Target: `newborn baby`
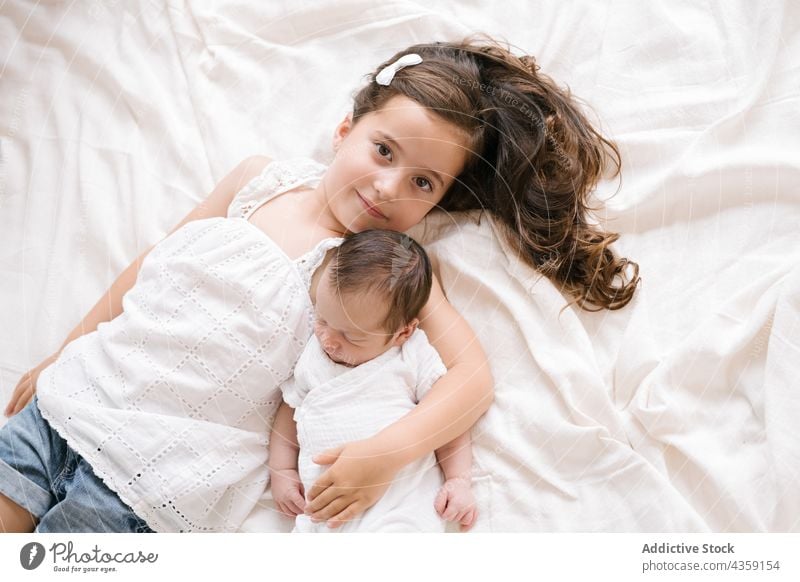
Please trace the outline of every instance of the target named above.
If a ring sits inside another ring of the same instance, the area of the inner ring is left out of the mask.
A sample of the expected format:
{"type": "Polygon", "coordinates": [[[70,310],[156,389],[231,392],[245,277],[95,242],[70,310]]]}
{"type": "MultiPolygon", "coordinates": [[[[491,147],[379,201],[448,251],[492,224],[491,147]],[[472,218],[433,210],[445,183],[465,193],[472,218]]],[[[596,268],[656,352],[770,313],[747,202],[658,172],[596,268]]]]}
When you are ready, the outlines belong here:
{"type": "MultiPolygon", "coordinates": [[[[302,514],[305,504],[304,493],[326,469],[312,462],[313,456],[325,450],[372,436],[411,411],[447,369],[435,349],[431,346],[417,318],[430,297],[432,274],[429,259],[420,245],[402,233],[373,229],[348,236],[332,254],[321,275],[315,297],[315,331],[296,365],[293,378],[282,385],[283,403],[277,414],[270,441],[269,462],[273,498],[282,512],[296,517],[294,532],[329,532],[335,530],[302,514]],[[289,405],[294,411],[296,435],[293,430],[289,405]]],[[[432,453],[403,468],[381,499],[359,517],[343,525],[338,531],[356,532],[444,532],[446,519],[460,523],[463,532],[475,522],[476,509],[470,481],[471,455],[469,432],[436,451],[445,483],[432,453]]]]}

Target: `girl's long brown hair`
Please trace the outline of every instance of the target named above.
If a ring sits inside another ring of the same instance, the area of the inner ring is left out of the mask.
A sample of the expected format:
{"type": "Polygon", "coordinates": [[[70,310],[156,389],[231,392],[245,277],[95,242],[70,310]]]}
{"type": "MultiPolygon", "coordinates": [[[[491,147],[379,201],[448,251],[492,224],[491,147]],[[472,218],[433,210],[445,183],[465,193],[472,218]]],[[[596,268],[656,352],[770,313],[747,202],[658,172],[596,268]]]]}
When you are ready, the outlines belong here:
{"type": "Polygon", "coordinates": [[[516,56],[492,39],[469,38],[459,43],[417,44],[396,54],[370,74],[370,83],[355,95],[353,118],[356,123],[361,116],[381,108],[392,96],[405,95],[460,128],[468,138],[470,154],[464,169],[439,205],[445,211],[488,210],[505,229],[507,241],[527,262],[573,296],[572,302],[589,311],[621,308],[631,300],[639,280],[637,263],[616,256],[610,247],[620,235],[605,231],[589,221],[593,209],[587,201],[600,178],[611,168],[610,177],[618,176],[621,164],[618,148],[594,129],[568,90],[560,88],[552,79],[541,73],[532,56],[516,56]],[[401,69],[387,87],[374,82],[374,75],[384,67],[409,52],[421,55],[423,63],[401,69]]]}

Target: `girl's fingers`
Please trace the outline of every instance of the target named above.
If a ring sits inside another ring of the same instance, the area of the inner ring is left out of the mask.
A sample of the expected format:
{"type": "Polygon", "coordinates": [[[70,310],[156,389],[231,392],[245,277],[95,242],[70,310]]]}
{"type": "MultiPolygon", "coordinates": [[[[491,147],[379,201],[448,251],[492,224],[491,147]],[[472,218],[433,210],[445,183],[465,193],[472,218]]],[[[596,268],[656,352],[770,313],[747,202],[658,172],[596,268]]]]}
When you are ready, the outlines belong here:
{"type": "Polygon", "coordinates": [[[305,505],[305,512],[309,515],[315,514],[320,515],[325,514],[326,518],[330,515],[327,509],[331,504],[342,496],[342,494],[332,488],[330,488],[325,491],[313,501],[305,505]]]}
{"type": "Polygon", "coordinates": [[[454,521],[454,518],[456,514],[456,510],[449,507],[448,508],[443,515],[443,519],[447,521],[454,521]]]}
{"type": "Polygon", "coordinates": [[[312,457],[312,461],[317,464],[324,465],[329,465],[334,463],[338,458],[342,451],[345,447],[345,445],[340,445],[340,446],[324,451],[312,457]]]}
{"type": "Polygon", "coordinates": [[[355,518],[359,514],[358,507],[359,507],[357,502],[353,502],[342,511],[326,522],[329,528],[337,528],[355,518]]]}
{"type": "Polygon", "coordinates": [[[16,404],[14,414],[20,412],[30,401],[33,395],[33,389],[30,385],[22,394],[18,400],[16,404]]]}
{"type": "Polygon", "coordinates": [[[20,381],[15,388],[6,407],[5,411],[5,415],[9,416],[13,414],[21,394],[24,390],[27,383],[27,373],[20,381]]]}
{"type": "Polygon", "coordinates": [[[313,503],[316,502],[318,496],[328,489],[332,485],[333,481],[328,471],[327,471],[321,475],[311,488],[308,495],[309,500],[313,503]]]}
{"type": "Polygon", "coordinates": [[[309,502],[306,506],[306,511],[310,513],[314,513],[321,510],[334,500],[343,495],[346,491],[346,489],[328,484],[325,488],[320,490],[313,499],[311,496],[317,484],[312,487],[312,492],[309,496],[309,502]]]}
{"type": "Polygon", "coordinates": [[[325,521],[337,515],[354,502],[352,499],[348,499],[343,496],[333,501],[326,507],[322,510],[311,514],[312,520],[321,521],[325,521]]]}
{"type": "Polygon", "coordinates": [[[32,390],[28,388],[24,388],[14,395],[10,403],[9,402],[10,414],[7,416],[13,416],[23,409],[30,400],[32,395],[32,390]]]}

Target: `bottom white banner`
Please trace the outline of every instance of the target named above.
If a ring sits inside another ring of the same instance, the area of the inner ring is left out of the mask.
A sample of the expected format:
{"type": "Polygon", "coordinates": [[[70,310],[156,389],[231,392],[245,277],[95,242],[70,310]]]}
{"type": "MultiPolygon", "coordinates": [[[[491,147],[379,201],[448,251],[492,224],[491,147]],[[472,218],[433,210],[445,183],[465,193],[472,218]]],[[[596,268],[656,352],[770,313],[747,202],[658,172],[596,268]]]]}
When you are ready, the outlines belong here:
{"type": "Polygon", "coordinates": [[[181,579],[270,580],[279,575],[299,580],[351,581],[370,580],[429,580],[439,576],[469,580],[515,580],[548,581],[581,576],[593,580],[633,580],[800,581],[800,534],[371,534],[314,535],[265,534],[157,535],[113,534],[0,534],[0,570],[3,580],[75,580],[88,578],[107,581],[181,579]]]}

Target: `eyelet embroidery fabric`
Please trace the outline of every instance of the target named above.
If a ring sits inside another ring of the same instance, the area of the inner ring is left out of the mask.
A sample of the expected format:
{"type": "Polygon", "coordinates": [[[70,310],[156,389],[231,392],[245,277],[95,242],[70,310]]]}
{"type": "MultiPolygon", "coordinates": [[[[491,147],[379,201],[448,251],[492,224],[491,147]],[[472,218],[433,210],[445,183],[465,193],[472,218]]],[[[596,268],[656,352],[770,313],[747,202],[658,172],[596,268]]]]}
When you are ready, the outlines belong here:
{"type": "Polygon", "coordinates": [[[298,158],[282,161],[273,161],[268,164],[259,175],[254,178],[237,193],[228,210],[228,217],[239,217],[248,220],[255,209],[275,197],[300,186],[320,179],[326,170],[325,166],[313,160],[302,158],[298,158]]]}
{"type": "MultiPolygon", "coordinates": [[[[266,166],[262,172],[247,184],[237,194],[229,207],[228,216],[249,220],[255,210],[273,198],[305,184],[309,185],[319,181],[327,168],[316,161],[304,158],[296,158],[283,161],[273,161],[266,166]]],[[[323,260],[328,250],[341,244],[343,238],[329,238],[321,241],[312,250],[298,258],[294,262],[306,287],[310,287],[311,277],[323,260]]]]}
{"type": "Polygon", "coordinates": [[[86,458],[98,476],[154,530],[165,532],[225,532],[237,530],[263,494],[269,478],[266,466],[269,429],[280,399],[279,385],[289,377],[312,331],[312,312],[308,289],[311,276],[324,257],[325,251],[341,243],[341,239],[326,239],[294,262],[267,236],[243,220],[262,202],[320,176],[325,167],[310,161],[293,164],[272,163],[234,198],[228,216],[190,222],[159,243],[145,259],[133,288],[123,298],[123,314],[70,343],[55,362],[41,373],[38,386],[39,404],[42,414],[73,449],[86,458]]]}

